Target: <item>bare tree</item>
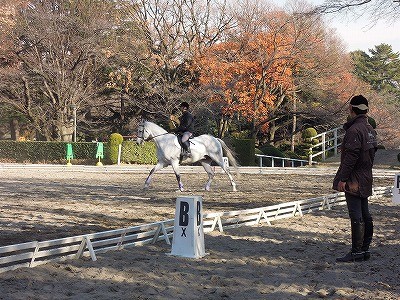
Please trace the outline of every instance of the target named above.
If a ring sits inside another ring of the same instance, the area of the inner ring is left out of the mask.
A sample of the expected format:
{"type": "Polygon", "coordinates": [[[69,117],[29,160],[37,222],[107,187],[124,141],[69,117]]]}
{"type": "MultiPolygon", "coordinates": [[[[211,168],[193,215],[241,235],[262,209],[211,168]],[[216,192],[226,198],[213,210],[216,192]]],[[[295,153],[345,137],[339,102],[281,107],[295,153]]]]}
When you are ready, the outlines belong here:
{"type": "MultiPolygon", "coordinates": [[[[18,68],[10,72],[1,72],[0,101],[6,103],[25,116],[43,139],[50,140],[71,140],[73,128],[73,110],[83,111],[88,107],[92,105],[97,93],[98,80],[107,60],[107,48],[112,38],[114,21],[113,10],[116,4],[111,1],[73,1],[63,0],[59,1],[43,0],[31,2],[19,11],[13,32],[17,49],[15,53],[18,60],[18,68]]],[[[78,113],[79,118],[84,117],[78,113]]]]}
{"type": "Polygon", "coordinates": [[[188,68],[192,57],[206,47],[220,40],[225,31],[231,26],[231,19],[226,12],[226,1],[198,0],[140,0],[136,6],[137,1],[132,1],[129,5],[125,2],[125,7],[130,13],[130,17],[134,24],[140,28],[148,51],[146,59],[137,60],[129,66],[135,79],[135,85],[130,88],[130,102],[155,116],[168,116],[176,107],[178,102],[185,100],[195,104],[197,98],[191,89],[196,83],[196,75],[188,68]],[[139,64],[141,73],[137,72],[139,64]]]}
{"type": "Polygon", "coordinates": [[[396,0],[326,0],[324,3],[316,7],[315,12],[324,13],[337,13],[341,12],[348,13],[358,16],[367,15],[371,16],[371,21],[374,23],[381,19],[385,19],[391,22],[397,21],[400,10],[400,1],[396,0]]]}

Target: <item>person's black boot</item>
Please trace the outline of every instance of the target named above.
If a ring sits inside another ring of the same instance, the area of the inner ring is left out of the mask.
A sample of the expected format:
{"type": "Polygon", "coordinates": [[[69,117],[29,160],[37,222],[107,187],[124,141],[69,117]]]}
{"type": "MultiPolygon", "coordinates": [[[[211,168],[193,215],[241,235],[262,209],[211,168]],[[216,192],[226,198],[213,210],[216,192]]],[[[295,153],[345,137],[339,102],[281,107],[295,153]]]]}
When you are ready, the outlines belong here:
{"type": "Polygon", "coordinates": [[[363,253],[363,260],[365,261],[369,260],[371,255],[369,250],[365,251],[363,253]]]}
{"type": "Polygon", "coordinates": [[[182,144],[186,146],[184,146],[185,150],[185,156],[187,157],[191,157],[190,143],[189,140],[185,142],[182,144]]]}
{"type": "Polygon", "coordinates": [[[350,262],[363,261],[364,259],[364,252],[353,252],[351,251],[344,256],[336,259],[337,262],[350,262]]]}
{"type": "Polygon", "coordinates": [[[372,240],[373,234],[373,223],[372,219],[365,221],[365,229],[364,236],[363,245],[361,249],[364,253],[364,259],[365,261],[370,259],[370,253],[369,248],[372,240]]]}
{"type": "Polygon", "coordinates": [[[352,220],[351,223],[352,248],[352,250],[347,254],[343,257],[339,258],[336,259],[337,262],[348,262],[363,261],[364,259],[364,251],[363,253],[362,248],[364,237],[364,222],[356,221],[352,220]]]}

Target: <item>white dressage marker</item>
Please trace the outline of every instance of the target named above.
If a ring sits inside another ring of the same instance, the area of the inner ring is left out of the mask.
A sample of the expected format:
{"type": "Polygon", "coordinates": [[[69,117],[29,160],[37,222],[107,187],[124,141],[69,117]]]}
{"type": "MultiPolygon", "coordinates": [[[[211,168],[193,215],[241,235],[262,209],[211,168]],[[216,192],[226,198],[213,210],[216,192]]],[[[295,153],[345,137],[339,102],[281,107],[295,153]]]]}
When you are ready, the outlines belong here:
{"type": "Polygon", "coordinates": [[[392,197],[392,202],[395,204],[400,204],[400,174],[396,174],[395,177],[394,186],[392,192],[393,196],[392,197]]]}
{"type": "Polygon", "coordinates": [[[202,204],[202,197],[198,196],[186,196],[184,197],[178,197],[176,201],[176,207],[174,225],[174,231],[171,255],[192,258],[200,258],[206,255],[205,251],[204,240],[202,204]]]}

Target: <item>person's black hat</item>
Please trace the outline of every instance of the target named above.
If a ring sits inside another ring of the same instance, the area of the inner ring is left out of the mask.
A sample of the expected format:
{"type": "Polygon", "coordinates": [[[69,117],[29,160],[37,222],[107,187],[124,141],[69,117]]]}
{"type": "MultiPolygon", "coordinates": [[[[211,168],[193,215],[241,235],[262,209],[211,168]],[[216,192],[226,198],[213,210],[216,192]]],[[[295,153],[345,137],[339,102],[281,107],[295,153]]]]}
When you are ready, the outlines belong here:
{"type": "Polygon", "coordinates": [[[180,105],[180,107],[185,107],[183,108],[189,109],[189,104],[186,102],[182,102],[180,105]]]}
{"type": "Polygon", "coordinates": [[[364,111],[368,110],[368,101],[365,97],[361,95],[356,95],[358,96],[355,96],[351,99],[350,104],[353,108],[356,108],[362,111],[364,111]]]}

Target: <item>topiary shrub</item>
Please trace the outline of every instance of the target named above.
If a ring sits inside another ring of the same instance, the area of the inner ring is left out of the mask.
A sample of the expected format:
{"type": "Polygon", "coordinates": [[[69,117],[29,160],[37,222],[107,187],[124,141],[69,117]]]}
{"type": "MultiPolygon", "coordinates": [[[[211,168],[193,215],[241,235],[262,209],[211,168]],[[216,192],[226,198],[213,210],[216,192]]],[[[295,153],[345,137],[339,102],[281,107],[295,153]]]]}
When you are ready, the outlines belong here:
{"type": "Polygon", "coordinates": [[[310,151],[310,147],[313,145],[309,143],[300,143],[296,148],[296,153],[300,155],[303,159],[308,159],[308,157],[311,153],[310,151]]]}
{"type": "Polygon", "coordinates": [[[311,142],[311,138],[315,137],[317,134],[317,132],[315,128],[310,127],[305,129],[304,129],[302,133],[302,137],[304,141],[309,142],[311,142]]]}
{"type": "Polygon", "coordinates": [[[319,143],[321,142],[319,140],[315,138],[316,139],[312,139],[311,142],[311,144],[314,146],[318,144],[319,143]]]}
{"type": "Polygon", "coordinates": [[[123,141],[123,137],[121,134],[117,133],[112,133],[109,138],[109,158],[112,163],[115,164],[118,162],[118,159],[119,145],[121,145],[123,141]]]}
{"type": "Polygon", "coordinates": [[[277,157],[285,157],[285,154],[277,148],[272,145],[266,144],[268,145],[263,145],[260,149],[265,155],[277,157]]]}

